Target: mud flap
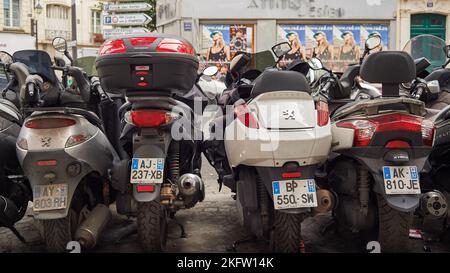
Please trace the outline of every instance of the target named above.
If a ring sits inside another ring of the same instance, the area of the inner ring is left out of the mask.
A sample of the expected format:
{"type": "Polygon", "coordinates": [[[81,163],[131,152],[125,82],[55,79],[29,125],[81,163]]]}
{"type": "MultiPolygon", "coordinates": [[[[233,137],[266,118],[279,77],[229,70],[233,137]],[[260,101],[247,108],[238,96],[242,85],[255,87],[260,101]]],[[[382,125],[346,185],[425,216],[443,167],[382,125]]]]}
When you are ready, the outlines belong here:
{"type": "MultiPolygon", "coordinates": [[[[133,157],[136,158],[162,158],[166,159],[167,151],[169,145],[159,144],[144,144],[139,146],[135,149],[133,157]]],[[[154,184],[155,188],[153,192],[138,192],[137,187],[139,185],[133,184],[133,195],[134,199],[138,202],[148,202],[156,200],[159,200],[160,194],[161,184],[154,184]]],[[[128,175],[128,184],[130,179],[128,175]]],[[[164,163],[167,164],[167,162],[164,163]]]]}
{"type": "Polygon", "coordinates": [[[375,180],[374,191],[384,196],[389,206],[396,210],[403,212],[410,212],[415,210],[419,205],[421,195],[386,195],[384,187],[384,181],[381,175],[377,175],[373,174],[375,180]]]}

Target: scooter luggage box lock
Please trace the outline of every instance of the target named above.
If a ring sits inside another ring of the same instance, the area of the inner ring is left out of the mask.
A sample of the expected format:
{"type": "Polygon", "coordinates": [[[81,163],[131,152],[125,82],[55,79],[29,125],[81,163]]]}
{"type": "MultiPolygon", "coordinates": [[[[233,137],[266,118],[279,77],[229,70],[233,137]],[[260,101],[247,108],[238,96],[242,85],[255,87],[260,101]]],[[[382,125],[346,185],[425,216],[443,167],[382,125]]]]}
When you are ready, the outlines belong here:
{"type": "Polygon", "coordinates": [[[136,65],[135,67],[134,65],[132,72],[132,76],[133,84],[138,88],[146,88],[150,85],[151,81],[152,70],[150,65],[136,65]]]}

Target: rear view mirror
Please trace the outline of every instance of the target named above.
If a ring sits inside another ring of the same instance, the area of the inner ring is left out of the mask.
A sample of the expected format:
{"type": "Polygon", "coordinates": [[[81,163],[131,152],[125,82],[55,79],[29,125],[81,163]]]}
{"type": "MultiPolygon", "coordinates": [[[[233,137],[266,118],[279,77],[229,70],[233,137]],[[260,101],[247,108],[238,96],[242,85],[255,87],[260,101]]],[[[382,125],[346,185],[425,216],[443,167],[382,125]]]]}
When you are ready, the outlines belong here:
{"type": "Polygon", "coordinates": [[[12,56],[8,53],[4,51],[0,51],[0,62],[4,64],[10,64],[14,61],[13,60],[12,56]]]}
{"type": "Polygon", "coordinates": [[[313,57],[315,58],[311,58],[308,62],[309,67],[313,70],[320,70],[324,68],[322,63],[320,59],[313,57]]]}
{"type": "Polygon", "coordinates": [[[365,44],[366,50],[372,50],[381,45],[381,37],[377,35],[376,35],[367,39],[365,44]]]}
{"type": "Polygon", "coordinates": [[[272,47],[272,50],[276,57],[280,58],[286,54],[292,49],[291,45],[287,42],[282,42],[284,43],[280,43],[272,47]]]}
{"type": "Polygon", "coordinates": [[[67,52],[68,45],[67,47],[67,42],[64,38],[60,37],[57,37],[53,39],[52,44],[56,51],[57,51],[62,53],[67,52]]]}
{"type": "Polygon", "coordinates": [[[230,71],[233,73],[231,74],[239,73],[250,63],[251,59],[247,54],[238,54],[240,55],[236,55],[232,60],[230,64],[230,71]]]}
{"type": "Polygon", "coordinates": [[[208,76],[213,76],[217,74],[219,70],[216,66],[211,66],[204,69],[203,74],[203,75],[208,76]]]}

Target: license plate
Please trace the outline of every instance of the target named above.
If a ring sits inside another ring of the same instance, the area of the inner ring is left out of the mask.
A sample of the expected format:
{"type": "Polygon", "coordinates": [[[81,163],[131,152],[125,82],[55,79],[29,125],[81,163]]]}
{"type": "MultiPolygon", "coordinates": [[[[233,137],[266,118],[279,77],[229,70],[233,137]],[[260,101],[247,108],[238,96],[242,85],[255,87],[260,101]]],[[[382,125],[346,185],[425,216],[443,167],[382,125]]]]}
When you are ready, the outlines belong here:
{"type": "Polygon", "coordinates": [[[274,205],[275,209],[279,210],[284,209],[291,209],[300,208],[317,207],[317,200],[315,182],[312,178],[307,180],[292,180],[276,181],[272,182],[273,194],[274,205]]]}
{"type": "Polygon", "coordinates": [[[159,184],[163,183],[164,165],[164,158],[133,158],[132,161],[131,172],[130,183],[135,184],[159,184]]]}
{"type": "Polygon", "coordinates": [[[33,193],[33,211],[45,211],[50,210],[65,209],[67,205],[68,189],[68,184],[53,184],[49,185],[35,185],[33,193]]]}
{"type": "Polygon", "coordinates": [[[384,183],[386,194],[390,195],[403,194],[421,194],[419,175],[418,171],[416,166],[384,166],[383,171],[384,183]]]}

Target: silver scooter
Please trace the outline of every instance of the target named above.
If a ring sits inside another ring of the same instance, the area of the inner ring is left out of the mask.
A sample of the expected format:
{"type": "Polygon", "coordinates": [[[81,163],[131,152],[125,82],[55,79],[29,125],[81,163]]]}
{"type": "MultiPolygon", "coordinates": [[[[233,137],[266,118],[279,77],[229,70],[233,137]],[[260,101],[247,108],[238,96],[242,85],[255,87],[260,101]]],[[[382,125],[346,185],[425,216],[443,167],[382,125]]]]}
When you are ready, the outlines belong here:
{"type": "MultiPolygon", "coordinates": [[[[27,64],[32,67],[35,73],[29,76],[20,91],[20,98],[26,117],[17,141],[17,154],[25,176],[29,179],[33,194],[33,210],[35,218],[42,222],[43,237],[49,252],[62,252],[66,250],[67,242],[78,240],[83,248],[90,248],[95,246],[99,235],[111,217],[108,206],[114,198],[107,173],[114,161],[118,159],[118,155],[105,135],[102,122],[95,112],[103,92],[97,78],[88,79],[81,69],[73,66],[51,67],[51,60],[47,53],[42,51],[28,51],[23,54],[16,52],[13,57],[24,60],[39,60],[39,65],[27,64]],[[52,76],[45,72],[55,72],[52,70],[62,70],[64,79],[70,76],[75,79],[77,87],[74,91],[71,87],[61,88],[60,82],[51,82],[52,76]],[[57,99],[49,103],[46,99],[51,100],[56,97],[57,99]]],[[[61,38],[55,38],[52,45],[71,59],[67,51],[67,42],[61,38]]]]}

